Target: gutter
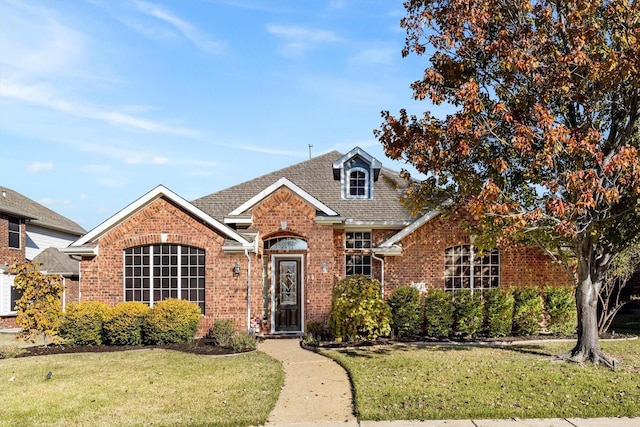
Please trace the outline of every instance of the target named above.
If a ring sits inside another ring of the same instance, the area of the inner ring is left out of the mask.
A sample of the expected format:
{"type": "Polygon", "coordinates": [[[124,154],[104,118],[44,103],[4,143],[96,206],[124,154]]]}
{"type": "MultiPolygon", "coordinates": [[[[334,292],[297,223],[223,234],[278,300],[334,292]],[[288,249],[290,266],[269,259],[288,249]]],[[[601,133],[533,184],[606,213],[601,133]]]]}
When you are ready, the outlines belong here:
{"type": "Polygon", "coordinates": [[[384,258],[380,258],[376,256],[376,254],[372,252],[372,257],[377,260],[381,263],[381,291],[382,297],[384,300],[385,280],[385,262],[384,258]]]}

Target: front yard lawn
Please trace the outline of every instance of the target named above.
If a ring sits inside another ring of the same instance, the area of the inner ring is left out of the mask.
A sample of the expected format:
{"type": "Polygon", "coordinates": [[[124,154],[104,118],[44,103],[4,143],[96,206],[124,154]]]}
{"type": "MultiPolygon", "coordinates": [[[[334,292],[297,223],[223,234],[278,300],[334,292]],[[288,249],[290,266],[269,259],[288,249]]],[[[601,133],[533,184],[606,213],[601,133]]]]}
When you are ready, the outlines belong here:
{"type": "Polygon", "coordinates": [[[242,426],[263,424],[274,406],[284,380],[283,368],[279,362],[260,352],[245,353],[227,357],[212,357],[167,350],[140,350],[124,352],[54,355],[0,360],[0,425],[157,425],[190,426],[195,425],[242,426]],[[51,371],[51,379],[45,379],[51,371]]]}
{"type": "Polygon", "coordinates": [[[612,341],[600,342],[604,351],[618,359],[619,363],[616,373],[603,367],[585,366],[552,360],[551,356],[565,352],[573,346],[573,342],[531,344],[498,348],[463,346],[406,346],[322,351],[324,355],[334,358],[348,370],[354,384],[356,412],[362,420],[413,420],[436,419],[509,418],[640,416],[640,339],[626,341],[612,341]]]}

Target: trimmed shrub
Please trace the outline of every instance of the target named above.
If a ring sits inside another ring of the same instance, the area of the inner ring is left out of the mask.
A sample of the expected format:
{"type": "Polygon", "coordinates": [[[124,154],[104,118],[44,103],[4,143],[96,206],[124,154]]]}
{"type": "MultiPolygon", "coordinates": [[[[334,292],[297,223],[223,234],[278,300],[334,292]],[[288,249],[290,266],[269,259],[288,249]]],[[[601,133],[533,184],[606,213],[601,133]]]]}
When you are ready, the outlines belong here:
{"type": "Polygon", "coordinates": [[[255,335],[251,333],[239,335],[234,335],[232,338],[232,343],[231,347],[232,347],[234,353],[238,353],[243,352],[254,350],[256,349],[257,341],[255,335]]]}
{"type": "Polygon", "coordinates": [[[454,297],[454,332],[473,337],[481,330],[483,319],[483,307],[480,292],[476,292],[472,293],[470,289],[463,289],[455,292],[454,297]]]}
{"type": "Polygon", "coordinates": [[[490,337],[510,336],[512,330],[514,301],[513,294],[508,290],[504,290],[497,288],[484,290],[483,296],[484,300],[484,334],[490,337]]]}
{"type": "Polygon", "coordinates": [[[223,347],[231,347],[233,338],[235,334],[234,322],[233,319],[221,320],[216,319],[214,323],[213,327],[208,331],[207,336],[214,339],[217,345],[223,347]]]}
{"type": "Polygon", "coordinates": [[[421,322],[421,311],[420,294],[418,290],[409,286],[401,286],[393,290],[389,296],[387,303],[390,307],[392,318],[392,327],[394,332],[397,337],[406,337],[418,334],[421,322]]]}
{"type": "Polygon", "coordinates": [[[112,310],[110,316],[104,319],[103,326],[104,339],[107,344],[114,345],[138,345],[142,344],[142,324],[150,309],[149,306],[141,302],[130,301],[117,304],[112,310]]]}
{"type": "Polygon", "coordinates": [[[333,336],[331,329],[327,323],[325,323],[314,321],[308,321],[305,326],[306,332],[311,338],[317,341],[324,340],[322,341],[332,340],[333,336]]]}
{"type": "Polygon", "coordinates": [[[201,317],[201,312],[200,307],[196,304],[186,300],[172,299],[166,299],[155,304],[145,318],[142,326],[143,336],[143,342],[147,344],[156,344],[179,343],[187,342],[194,339],[201,317]]]}
{"type": "Polygon", "coordinates": [[[541,294],[539,289],[530,287],[518,289],[514,291],[513,332],[520,335],[538,335],[541,331],[541,325],[543,318],[543,310],[541,294]]]}
{"type": "Polygon", "coordinates": [[[0,345],[0,359],[7,359],[14,358],[26,352],[27,351],[23,348],[22,348],[17,345],[0,345]]]}
{"type": "Polygon", "coordinates": [[[382,336],[388,336],[390,332],[391,311],[381,295],[381,285],[379,281],[364,275],[356,275],[341,279],[332,291],[332,302],[329,320],[329,325],[338,341],[352,341],[360,339],[372,340],[382,336]]]}
{"type": "Polygon", "coordinates": [[[78,303],[72,303],[67,306],[66,310],[61,319],[59,330],[59,336],[71,345],[99,345],[103,343],[103,321],[111,316],[111,307],[99,301],[86,301],[78,303]]]}
{"type": "Polygon", "coordinates": [[[430,289],[425,296],[424,309],[424,331],[427,336],[436,337],[448,337],[452,332],[454,316],[454,307],[451,293],[438,289],[430,289]]]}
{"type": "Polygon", "coordinates": [[[545,309],[545,318],[547,322],[547,330],[556,335],[570,335],[575,331],[577,324],[577,312],[574,295],[572,287],[547,286],[544,291],[545,309]]]}

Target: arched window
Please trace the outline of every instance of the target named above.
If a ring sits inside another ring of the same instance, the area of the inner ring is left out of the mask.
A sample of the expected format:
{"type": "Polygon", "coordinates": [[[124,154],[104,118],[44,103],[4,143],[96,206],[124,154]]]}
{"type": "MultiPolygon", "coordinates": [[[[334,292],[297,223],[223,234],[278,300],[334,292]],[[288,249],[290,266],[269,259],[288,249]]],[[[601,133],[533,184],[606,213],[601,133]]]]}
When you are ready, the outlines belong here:
{"type": "Polygon", "coordinates": [[[349,198],[368,198],[369,196],[368,186],[369,181],[368,177],[368,173],[365,169],[361,168],[354,168],[349,171],[348,176],[348,184],[347,193],[349,198]]]}
{"type": "Polygon", "coordinates": [[[125,301],[138,301],[152,305],[156,302],[170,298],[186,299],[199,305],[204,315],[205,309],[205,251],[199,248],[187,246],[166,244],[140,246],[124,249],[124,285],[125,301]]]}
{"type": "Polygon", "coordinates": [[[479,256],[475,248],[471,245],[459,245],[445,249],[445,290],[452,291],[463,289],[481,290],[498,287],[499,285],[499,252],[496,248],[484,256],[479,256]]]}
{"type": "Polygon", "coordinates": [[[277,237],[269,239],[264,241],[264,250],[270,250],[288,251],[307,250],[307,242],[303,239],[300,238],[287,236],[288,237],[277,237]]]}

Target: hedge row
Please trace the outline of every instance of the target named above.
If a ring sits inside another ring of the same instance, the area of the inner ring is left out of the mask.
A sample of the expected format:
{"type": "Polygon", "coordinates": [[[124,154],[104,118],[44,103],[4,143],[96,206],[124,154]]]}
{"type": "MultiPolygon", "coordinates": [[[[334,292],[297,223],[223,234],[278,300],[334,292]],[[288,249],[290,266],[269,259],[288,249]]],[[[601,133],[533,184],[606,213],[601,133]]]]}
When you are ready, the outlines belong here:
{"type": "Polygon", "coordinates": [[[544,332],[560,335],[567,335],[573,333],[578,322],[572,287],[548,287],[543,289],[533,288],[526,288],[507,290],[497,288],[473,293],[469,290],[462,290],[452,293],[441,290],[430,290],[424,296],[422,304],[418,303],[419,297],[414,296],[411,303],[398,307],[395,301],[398,292],[404,300],[408,287],[395,288],[388,300],[392,313],[392,326],[397,335],[403,337],[405,331],[412,330],[414,335],[421,330],[424,335],[432,337],[445,337],[456,335],[475,337],[479,335],[493,337],[516,335],[537,335],[544,332]],[[418,327],[415,322],[415,318],[421,318],[422,322],[418,327]],[[411,315],[405,313],[410,308],[411,315]]]}
{"type": "Polygon", "coordinates": [[[198,305],[185,300],[169,299],[156,303],[152,309],[140,302],[124,302],[112,307],[98,301],[90,301],[69,304],[61,320],[59,331],[62,338],[71,345],[98,345],[102,344],[119,345],[160,344],[187,342],[194,339],[200,322],[201,312],[198,305]]]}
{"type": "MultiPolygon", "coordinates": [[[[351,341],[357,339],[372,339],[387,335],[392,331],[399,338],[424,334],[429,337],[470,336],[481,336],[495,337],[513,335],[537,335],[544,331],[559,335],[571,334],[577,325],[573,289],[568,287],[525,288],[510,290],[497,288],[473,293],[469,290],[460,290],[453,293],[442,290],[429,290],[422,299],[418,290],[408,286],[399,287],[393,290],[385,303],[382,297],[380,282],[367,276],[352,276],[340,281],[333,290],[331,311],[328,326],[334,338],[341,341],[351,341]]],[[[307,333],[317,340],[328,334],[312,321],[307,326],[307,333]]]]}

